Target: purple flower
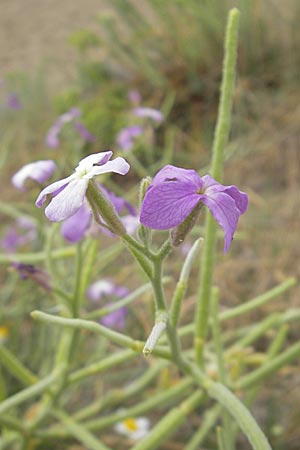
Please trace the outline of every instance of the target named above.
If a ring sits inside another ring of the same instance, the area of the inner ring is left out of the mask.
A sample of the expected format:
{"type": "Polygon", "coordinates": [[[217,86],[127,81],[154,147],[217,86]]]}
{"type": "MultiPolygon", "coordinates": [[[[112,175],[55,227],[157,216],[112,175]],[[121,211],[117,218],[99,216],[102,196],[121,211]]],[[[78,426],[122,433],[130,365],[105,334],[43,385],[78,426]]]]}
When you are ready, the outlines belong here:
{"type": "Polygon", "coordinates": [[[81,160],[76,168],[74,173],[68,177],[51,184],[41,192],[36,201],[36,206],[41,208],[49,194],[53,198],[46,208],[45,213],[49,220],[56,222],[64,220],[74,215],[82,206],[85,200],[85,195],[89,182],[94,176],[105,173],[112,172],[124,175],[128,172],[130,166],[123,158],[118,157],[111,161],[109,161],[113,153],[112,151],[108,151],[90,155],[81,160]]]}
{"type": "Polygon", "coordinates": [[[161,111],[158,110],[153,108],[145,107],[138,107],[133,109],[133,114],[141,118],[149,118],[156,122],[160,123],[164,120],[164,116],[161,111]]]}
{"type": "Polygon", "coordinates": [[[140,104],[141,100],[141,96],[140,92],[136,89],[133,89],[128,92],[128,98],[131,103],[136,105],[140,104]]]}
{"type": "Polygon", "coordinates": [[[96,139],[86,128],[82,123],[75,120],[81,115],[81,111],[77,108],[73,107],[67,112],[58,117],[58,118],[52,127],[48,131],[46,138],[46,145],[50,148],[57,148],[59,144],[59,136],[64,124],[74,121],[74,129],[79,133],[83,140],[90,142],[94,142],[96,139]]]}
{"type": "Polygon", "coordinates": [[[35,265],[19,263],[15,262],[16,263],[12,263],[12,267],[17,270],[21,278],[24,280],[30,279],[44,288],[44,289],[49,291],[52,290],[50,277],[48,273],[39,268],[34,266],[35,265]]]}
{"type": "Polygon", "coordinates": [[[120,148],[125,151],[127,151],[131,150],[134,144],[134,140],[143,133],[143,129],[141,126],[135,125],[133,126],[127,127],[120,130],[117,137],[117,143],[120,148]]]}
{"type": "Polygon", "coordinates": [[[150,228],[162,230],[174,228],[183,222],[200,202],[208,207],[214,218],[224,230],[224,252],[225,254],[228,250],[238,223],[239,216],[247,210],[248,202],[248,195],[238,190],[236,186],[223,186],[208,175],[201,177],[194,171],[167,165],[157,173],[147,191],[142,206],[140,220],[142,224],[150,228]]]}
{"type": "MultiPolygon", "coordinates": [[[[75,214],[69,218],[65,220],[61,228],[61,232],[65,239],[73,243],[80,241],[88,230],[90,230],[92,235],[98,233],[99,229],[110,236],[114,236],[109,230],[104,227],[100,227],[95,221],[91,226],[92,218],[92,212],[89,207],[87,202],[84,202],[83,204],[75,214]]],[[[135,208],[128,202],[124,198],[116,196],[114,193],[99,185],[99,187],[113,204],[118,214],[125,210],[129,213],[121,218],[122,221],[128,234],[133,234],[139,225],[138,217],[135,208]]]]}
{"type": "Polygon", "coordinates": [[[8,252],[11,253],[15,252],[18,247],[22,245],[25,245],[35,239],[37,234],[36,225],[34,221],[29,218],[25,217],[19,217],[16,221],[14,226],[10,227],[6,234],[4,238],[0,240],[0,247],[1,247],[8,252]]]}
{"type": "MultiPolygon", "coordinates": [[[[96,303],[100,302],[103,297],[114,297],[121,298],[125,297],[129,293],[128,289],[124,286],[116,285],[112,282],[108,280],[99,280],[91,285],[87,291],[87,295],[92,301],[96,303]]],[[[108,327],[113,327],[121,329],[125,327],[125,320],[127,313],[127,307],[122,307],[117,310],[112,312],[101,318],[100,322],[104,325],[108,327]]],[[[105,305],[108,307],[114,304],[110,302],[105,305]]]]}
{"type": "Polygon", "coordinates": [[[7,98],[6,103],[6,104],[9,109],[17,110],[22,109],[22,105],[16,93],[10,93],[7,98]]]}
{"type": "Polygon", "coordinates": [[[56,168],[56,164],[51,160],[42,160],[27,164],[20,169],[20,170],[15,173],[11,179],[13,185],[21,191],[25,191],[25,183],[28,177],[39,183],[42,183],[51,177],[56,168]]]}

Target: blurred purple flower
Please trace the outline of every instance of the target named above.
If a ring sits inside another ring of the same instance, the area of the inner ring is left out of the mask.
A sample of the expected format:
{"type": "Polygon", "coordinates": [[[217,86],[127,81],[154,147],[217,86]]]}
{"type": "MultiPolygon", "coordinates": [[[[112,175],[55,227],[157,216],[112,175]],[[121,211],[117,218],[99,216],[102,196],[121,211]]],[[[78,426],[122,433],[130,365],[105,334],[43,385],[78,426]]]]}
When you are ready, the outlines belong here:
{"type": "Polygon", "coordinates": [[[14,227],[10,227],[3,239],[0,240],[0,247],[9,253],[15,252],[19,246],[25,245],[35,239],[37,234],[36,223],[32,219],[25,217],[19,217],[16,221],[14,227]]]}
{"type": "Polygon", "coordinates": [[[238,223],[239,216],[247,210],[248,202],[248,198],[247,194],[238,190],[236,186],[223,186],[208,175],[201,177],[194,171],[167,165],[157,173],[147,191],[142,206],[140,220],[142,224],[150,228],[163,230],[173,228],[182,223],[191,213],[200,202],[208,207],[214,218],[224,230],[224,252],[225,254],[228,250],[238,223]]]}
{"type": "MultiPolygon", "coordinates": [[[[87,291],[87,295],[93,302],[98,303],[105,297],[113,297],[122,298],[129,294],[129,290],[124,286],[116,285],[112,282],[108,280],[103,279],[96,282],[91,285],[87,291]]],[[[127,307],[122,307],[117,310],[110,313],[100,319],[100,322],[104,325],[108,327],[113,327],[121,329],[125,327],[125,320],[127,313],[127,307]]],[[[114,304],[110,302],[104,306],[108,307],[114,304]]]]}
{"type": "Polygon", "coordinates": [[[74,129],[79,133],[83,140],[90,142],[94,142],[96,139],[86,128],[81,122],[75,120],[81,115],[81,111],[77,108],[73,107],[67,112],[58,117],[58,118],[52,127],[48,131],[46,138],[46,145],[50,148],[57,148],[59,145],[59,136],[64,124],[74,122],[74,129]]]}
{"type": "Polygon", "coordinates": [[[12,267],[16,270],[17,270],[21,278],[24,280],[30,279],[48,291],[52,290],[51,281],[49,274],[41,269],[30,264],[26,264],[14,262],[13,264],[12,262],[12,267]]]}
{"type": "Polygon", "coordinates": [[[22,109],[22,105],[17,94],[15,93],[11,93],[7,96],[6,103],[7,108],[15,110],[19,110],[22,109]]]}
{"type": "Polygon", "coordinates": [[[131,150],[134,144],[135,139],[143,133],[143,129],[141,126],[135,125],[133,126],[132,126],[121,129],[117,136],[117,143],[118,145],[122,150],[127,151],[131,150]]]}
{"type": "Polygon", "coordinates": [[[133,89],[128,92],[128,99],[131,103],[136,105],[140,104],[141,100],[141,96],[140,92],[136,89],[133,89]]]}
{"type": "MultiPolygon", "coordinates": [[[[90,230],[91,234],[97,234],[99,230],[110,236],[114,236],[106,227],[100,227],[98,223],[94,222],[92,224],[92,212],[87,202],[84,202],[80,209],[72,216],[65,220],[61,228],[61,232],[64,238],[70,242],[75,243],[82,239],[87,231],[90,230]]],[[[123,223],[128,234],[133,234],[137,228],[139,224],[137,213],[134,207],[128,202],[124,198],[116,196],[114,193],[109,191],[99,184],[99,189],[107,196],[115,208],[117,213],[120,214],[125,210],[128,214],[120,218],[123,223]]]]}
{"type": "Polygon", "coordinates": [[[156,109],[147,107],[138,107],[133,109],[133,114],[141,118],[147,118],[151,119],[156,122],[160,123],[164,120],[164,116],[162,112],[156,109]]]}
{"type": "Polygon", "coordinates": [[[124,175],[128,172],[130,166],[123,158],[118,157],[111,161],[109,161],[113,153],[112,151],[108,151],[90,155],[81,160],[76,168],[74,173],[68,177],[53,183],[41,191],[36,201],[36,206],[41,208],[49,194],[53,198],[46,208],[45,213],[49,220],[56,222],[64,220],[74,215],[83,206],[85,199],[85,195],[89,182],[94,176],[106,173],[112,172],[124,175]]]}
{"type": "Polygon", "coordinates": [[[56,164],[51,160],[42,160],[27,164],[14,174],[11,179],[13,185],[18,189],[25,192],[25,183],[28,177],[32,179],[40,184],[49,179],[52,175],[56,168],[56,164]]]}

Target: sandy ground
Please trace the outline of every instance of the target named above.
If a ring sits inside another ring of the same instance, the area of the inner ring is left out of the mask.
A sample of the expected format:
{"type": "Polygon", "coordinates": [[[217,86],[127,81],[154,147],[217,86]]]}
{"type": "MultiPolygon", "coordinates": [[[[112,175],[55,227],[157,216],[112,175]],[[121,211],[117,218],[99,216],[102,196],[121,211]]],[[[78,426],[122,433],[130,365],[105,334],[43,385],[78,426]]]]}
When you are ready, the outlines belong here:
{"type": "Polygon", "coordinates": [[[10,72],[18,71],[33,72],[38,68],[45,67],[50,70],[49,77],[52,77],[54,83],[66,80],[72,75],[77,52],[68,43],[69,35],[81,28],[87,28],[97,30],[98,25],[94,19],[95,15],[104,8],[100,0],[0,0],[0,65],[1,69],[0,78],[10,72]]]}

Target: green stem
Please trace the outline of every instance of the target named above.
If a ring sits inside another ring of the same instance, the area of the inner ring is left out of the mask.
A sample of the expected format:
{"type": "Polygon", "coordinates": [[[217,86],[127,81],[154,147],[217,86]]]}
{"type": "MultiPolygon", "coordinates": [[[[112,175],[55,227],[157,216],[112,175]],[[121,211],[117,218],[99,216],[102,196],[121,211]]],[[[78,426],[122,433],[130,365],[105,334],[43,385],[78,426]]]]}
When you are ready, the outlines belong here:
{"type": "Polygon", "coordinates": [[[14,376],[25,385],[30,385],[35,384],[39,379],[30,371],[17,359],[13,353],[3,345],[0,345],[0,358],[1,362],[8,372],[14,376]]]}
{"type": "Polygon", "coordinates": [[[80,424],[64,412],[60,410],[54,410],[52,414],[61,421],[64,426],[70,433],[73,436],[86,447],[91,450],[109,450],[109,447],[103,444],[97,439],[86,429],[84,425],[80,424]]]}
{"type": "Polygon", "coordinates": [[[178,428],[181,424],[187,420],[187,416],[200,404],[204,397],[202,392],[197,391],[192,394],[185,400],[179,405],[168,412],[158,423],[143,440],[132,447],[132,450],[154,450],[160,448],[161,445],[168,437],[177,432],[178,428]]]}
{"type": "MultiPolygon", "coordinates": [[[[44,251],[40,252],[32,253],[15,253],[10,255],[6,254],[0,254],[0,264],[9,264],[16,261],[22,263],[34,264],[45,261],[47,258],[47,253],[44,251]]],[[[75,255],[76,251],[75,247],[67,247],[51,251],[51,259],[60,259],[73,257],[75,255]]]]}
{"type": "Polygon", "coordinates": [[[211,430],[215,425],[219,417],[222,408],[220,404],[216,404],[215,406],[206,412],[202,421],[201,426],[187,443],[183,450],[198,450],[206,437],[211,430]]]}
{"type": "Polygon", "coordinates": [[[5,413],[8,409],[16,406],[34,397],[49,388],[53,382],[54,382],[59,378],[61,374],[61,370],[56,370],[51,374],[47,377],[39,381],[33,385],[15,394],[2,402],[0,406],[0,414],[5,413]]]}
{"type": "MultiPolygon", "coordinates": [[[[133,350],[137,352],[142,352],[144,346],[144,342],[140,341],[134,340],[127,336],[112,330],[100,324],[98,324],[92,321],[88,321],[80,319],[74,319],[59,317],[52,315],[47,314],[39,311],[33,311],[31,315],[33,319],[38,320],[42,322],[55,324],[58,325],[63,326],[90,331],[101,335],[109,339],[113,342],[121,346],[126,347],[133,350]]],[[[171,355],[167,349],[158,347],[152,353],[163,358],[170,359],[171,355]]]]}
{"type": "MultiPolygon", "coordinates": [[[[211,174],[217,181],[221,181],[222,173],[224,148],[227,142],[229,132],[235,76],[235,71],[237,54],[239,16],[239,11],[235,8],[230,11],[228,19],[225,40],[225,50],[221,91],[221,95],[212,153],[211,174]]],[[[200,286],[195,319],[195,355],[197,363],[203,367],[203,353],[204,343],[207,333],[209,317],[209,301],[213,269],[216,237],[216,224],[211,214],[207,211],[206,218],[204,247],[201,261],[200,282],[200,286]]]]}

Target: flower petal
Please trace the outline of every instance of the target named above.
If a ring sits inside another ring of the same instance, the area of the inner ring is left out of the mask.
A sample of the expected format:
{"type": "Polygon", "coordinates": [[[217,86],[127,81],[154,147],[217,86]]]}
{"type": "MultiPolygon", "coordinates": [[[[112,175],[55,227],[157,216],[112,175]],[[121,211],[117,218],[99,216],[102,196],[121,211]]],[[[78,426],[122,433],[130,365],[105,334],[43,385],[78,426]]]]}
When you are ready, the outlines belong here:
{"type": "Polygon", "coordinates": [[[43,161],[38,161],[30,163],[24,166],[17,172],[13,176],[11,180],[13,185],[20,190],[23,191],[25,190],[25,182],[29,177],[39,183],[43,183],[45,181],[52,175],[56,168],[56,164],[51,160],[41,160],[43,161]]]}
{"type": "Polygon", "coordinates": [[[64,238],[70,242],[75,243],[79,241],[83,238],[86,231],[89,225],[92,215],[91,211],[86,204],[83,204],[76,213],[64,221],[61,228],[61,232],[64,238]]]}
{"type": "Polygon", "coordinates": [[[204,183],[205,194],[210,196],[210,193],[217,192],[224,192],[231,196],[235,202],[236,206],[239,210],[241,214],[245,213],[247,209],[248,205],[248,195],[240,190],[234,185],[229,186],[225,186],[219,183],[211,177],[209,175],[205,175],[202,179],[204,183]]]}
{"type": "Polygon", "coordinates": [[[122,157],[118,157],[114,159],[114,160],[106,162],[105,164],[99,166],[95,165],[89,172],[87,176],[89,179],[95,176],[100,174],[112,172],[124,175],[129,171],[130,167],[129,163],[123,158],[122,157]]]}
{"type": "Polygon", "coordinates": [[[113,295],[113,294],[115,290],[115,285],[111,281],[103,279],[95,282],[91,284],[87,291],[87,296],[92,300],[96,302],[99,302],[104,295],[113,295]]]}
{"type": "Polygon", "coordinates": [[[163,121],[164,120],[164,116],[162,112],[156,109],[148,107],[138,107],[133,109],[133,114],[141,118],[149,118],[159,123],[163,121]]]}
{"type": "Polygon", "coordinates": [[[185,169],[181,168],[171,165],[167,165],[161,169],[154,177],[151,184],[150,188],[161,183],[172,180],[175,181],[177,180],[182,182],[186,182],[194,185],[194,190],[195,194],[198,190],[203,188],[203,184],[202,180],[199,176],[195,170],[189,169],[185,169]]]}
{"type": "Polygon", "coordinates": [[[184,182],[175,180],[151,186],[146,193],[142,206],[140,218],[140,222],[147,227],[155,229],[170,229],[182,223],[186,217],[190,214],[201,198],[195,191],[195,186],[193,182],[184,182]]]}
{"type": "Polygon", "coordinates": [[[209,196],[205,194],[200,196],[202,201],[209,209],[214,218],[219,224],[223,228],[224,234],[224,254],[227,252],[232,241],[234,233],[235,232],[240,214],[240,210],[236,206],[234,199],[229,195],[225,192],[213,192],[208,194],[209,196]]]}
{"type": "Polygon", "coordinates": [[[41,208],[46,199],[47,195],[50,194],[53,196],[57,195],[59,192],[63,190],[70,181],[74,179],[74,175],[72,175],[68,177],[61,180],[59,180],[51,184],[42,190],[37,199],[35,203],[37,207],[41,208]]]}
{"type": "Polygon", "coordinates": [[[45,210],[45,213],[49,220],[57,222],[64,220],[74,215],[83,204],[88,183],[88,179],[82,179],[74,179],[62,190],[53,198],[45,210]]]}

